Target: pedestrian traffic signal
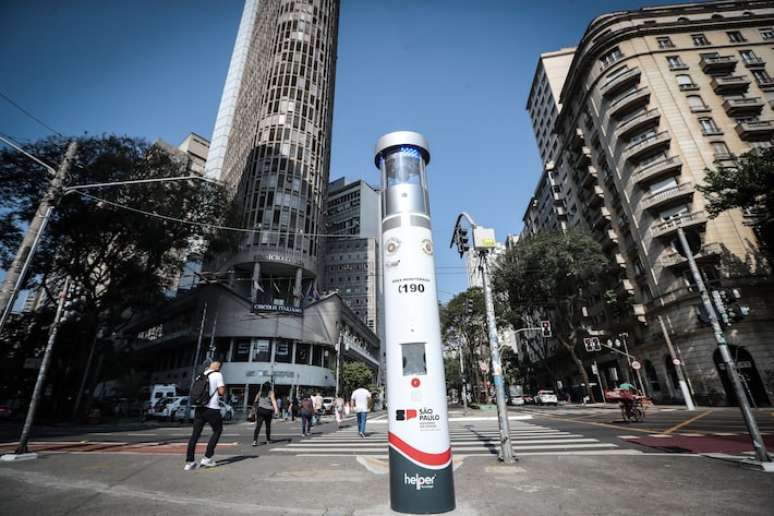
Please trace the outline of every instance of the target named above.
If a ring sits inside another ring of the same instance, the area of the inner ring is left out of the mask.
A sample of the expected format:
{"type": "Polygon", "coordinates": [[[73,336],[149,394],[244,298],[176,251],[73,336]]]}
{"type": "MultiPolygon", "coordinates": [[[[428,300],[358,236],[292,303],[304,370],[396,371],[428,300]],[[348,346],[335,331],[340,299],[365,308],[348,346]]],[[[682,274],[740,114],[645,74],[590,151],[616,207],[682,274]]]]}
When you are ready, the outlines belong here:
{"type": "Polygon", "coordinates": [[[550,337],[552,336],[551,325],[550,321],[546,320],[545,320],[541,322],[542,334],[543,337],[550,337]]]}

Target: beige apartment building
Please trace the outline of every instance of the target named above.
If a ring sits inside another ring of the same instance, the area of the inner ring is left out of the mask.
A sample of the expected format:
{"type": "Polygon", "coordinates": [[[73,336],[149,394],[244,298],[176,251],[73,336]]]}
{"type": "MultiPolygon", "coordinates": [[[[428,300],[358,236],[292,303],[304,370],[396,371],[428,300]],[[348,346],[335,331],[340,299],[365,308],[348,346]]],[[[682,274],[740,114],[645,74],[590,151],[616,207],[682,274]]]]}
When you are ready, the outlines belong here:
{"type": "MultiPolygon", "coordinates": [[[[774,69],[774,3],[767,1],[726,1],[670,5],[601,15],[593,20],[575,49],[541,55],[528,104],[545,168],[526,214],[524,235],[557,228],[582,226],[591,230],[617,269],[619,276],[606,279],[626,313],[603,301],[601,292],[590,297],[587,315],[589,333],[605,342],[627,332],[630,349],[641,363],[644,388],[656,399],[680,399],[676,370],[659,323],[662,317],[699,403],[734,403],[711,329],[706,322],[686,259],[678,252],[676,230],[682,228],[694,237],[700,249],[696,259],[709,286],[719,300],[723,294],[729,313],[749,307],[749,315],[725,330],[749,394],[757,405],[769,405],[774,398],[774,289],[763,273],[756,237],[740,211],[729,211],[709,220],[702,194],[697,191],[708,168],[734,167],[736,157],[754,148],[770,145],[774,132],[774,69]],[[553,137],[543,135],[542,120],[553,120],[553,137]],[[573,57],[567,67],[554,54],[573,57]]],[[[603,386],[631,378],[629,368],[616,355],[599,352],[586,356],[599,362],[603,386]]]]}

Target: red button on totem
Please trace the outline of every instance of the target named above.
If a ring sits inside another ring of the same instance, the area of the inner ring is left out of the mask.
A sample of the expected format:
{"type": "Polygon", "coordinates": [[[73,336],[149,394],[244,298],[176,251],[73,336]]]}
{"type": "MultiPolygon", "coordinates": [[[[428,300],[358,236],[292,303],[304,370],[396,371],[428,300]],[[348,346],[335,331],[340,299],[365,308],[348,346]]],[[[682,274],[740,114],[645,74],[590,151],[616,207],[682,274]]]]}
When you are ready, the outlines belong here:
{"type": "Polygon", "coordinates": [[[417,388],[415,387],[419,387],[421,383],[419,379],[420,378],[412,378],[411,383],[412,387],[417,388]]]}

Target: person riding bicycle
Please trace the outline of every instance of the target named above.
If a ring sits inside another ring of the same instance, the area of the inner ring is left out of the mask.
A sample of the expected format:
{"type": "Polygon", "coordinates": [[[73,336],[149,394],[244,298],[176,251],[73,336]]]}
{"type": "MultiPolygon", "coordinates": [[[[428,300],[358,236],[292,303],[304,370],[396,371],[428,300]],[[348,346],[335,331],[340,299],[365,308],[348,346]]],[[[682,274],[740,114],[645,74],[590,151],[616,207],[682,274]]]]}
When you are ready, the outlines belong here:
{"type": "Polygon", "coordinates": [[[636,402],[635,389],[631,384],[625,383],[618,387],[619,394],[619,398],[623,406],[624,410],[624,414],[628,416],[628,415],[632,414],[632,411],[636,402]]]}

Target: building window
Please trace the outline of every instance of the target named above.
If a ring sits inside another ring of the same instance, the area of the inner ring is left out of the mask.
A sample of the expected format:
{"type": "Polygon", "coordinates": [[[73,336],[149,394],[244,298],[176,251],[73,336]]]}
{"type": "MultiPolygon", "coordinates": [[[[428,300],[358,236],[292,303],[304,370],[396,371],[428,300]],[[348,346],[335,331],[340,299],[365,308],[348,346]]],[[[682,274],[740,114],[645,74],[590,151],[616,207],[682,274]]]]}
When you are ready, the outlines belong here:
{"type": "Polygon", "coordinates": [[[730,153],[729,149],[725,143],[720,141],[718,142],[712,142],[711,144],[715,157],[719,159],[722,158],[726,158],[730,157],[730,153]]]}
{"type": "Polygon", "coordinates": [[[692,35],[691,35],[693,42],[695,46],[709,46],[710,44],[709,40],[708,40],[704,34],[694,34],[692,35]]]}
{"type": "Polygon", "coordinates": [[[666,59],[670,69],[674,70],[677,69],[683,69],[687,68],[686,64],[682,60],[680,56],[667,56],[666,59]]]}
{"type": "Polygon", "coordinates": [[[666,48],[674,48],[674,45],[670,37],[664,36],[666,37],[656,37],[659,48],[665,49],[666,48]]]}
{"type": "Polygon", "coordinates": [[[251,341],[248,339],[238,339],[234,341],[231,359],[232,362],[249,362],[250,348],[251,341]]]}
{"type": "Polygon", "coordinates": [[[690,75],[686,74],[680,74],[675,77],[679,86],[680,90],[686,90],[697,89],[698,87],[693,81],[690,75]]]}
{"type": "Polygon", "coordinates": [[[767,28],[763,28],[759,29],[760,34],[762,39],[765,40],[773,40],[774,38],[774,28],[769,27],[767,28]]]}
{"type": "Polygon", "coordinates": [[[720,134],[721,132],[715,123],[713,119],[708,117],[699,118],[699,123],[702,129],[703,134],[707,135],[712,134],[720,134]]]}
{"type": "Polygon", "coordinates": [[[275,358],[275,362],[282,363],[290,363],[292,360],[292,351],[293,349],[291,341],[281,339],[276,342],[275,358]]]}
{"type": "Polygon", "coordinates": [[[295,364],[310,364],[311,353],[310,344],[302,343],[298,342],[296,345],[295,364]]]}
{"type": "Polygon", "coordinates": [[[609,51],[600,58],[600,62],[601,62],[604,68],[611,65],[619,60],[623,57],[623,54],[618,47],[616,47],[609,51]]]}
{"type": "Polygon", "coordinates": [[[727,34],[730,42],[745,42],[746,40],[740,31],[728,31],[727,34]]]}
{"type": "Polygon", "coordinates": [[[755,54],[752,50],[743,50],[739,52],[741,57],[743,61],[746,65],[757,64],[762,63],[762,60],[757,56],[755,54]]]}
{"type": "Polygon", "coordinates": [[[692,111],[696,112],[700,111],[704,111],[708,109],[701,96],[697,95],[688,95],[687,98],[688,103],[692,111]]]}
{"type": "Polygon", "coordinates": [[[271,359],[271,341],[267,339],[256,339],[253,344],[253,355],[252,362],[269,362],[271,359]]]}
{"type": "Polygon", "coordinates": [[[766,70],[753,70],[752,73],[755,79],[759,85],[771,85],[772,81],[771,77],[769,75],[766,70]]]}
{"type": "Polygon", "coordinates": [[[324,347],[319,345],[313,345],[313,354],[312,365],[322,367],[323,363],[324,347]]]}

